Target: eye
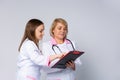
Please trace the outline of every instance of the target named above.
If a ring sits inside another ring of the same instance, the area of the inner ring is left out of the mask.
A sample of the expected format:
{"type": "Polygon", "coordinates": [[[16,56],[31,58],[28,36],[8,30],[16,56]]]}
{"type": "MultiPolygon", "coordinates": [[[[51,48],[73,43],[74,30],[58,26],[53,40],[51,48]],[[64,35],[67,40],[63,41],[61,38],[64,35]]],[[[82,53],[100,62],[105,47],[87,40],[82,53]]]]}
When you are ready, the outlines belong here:
{"type": "Polygon", "coordinates": [[[42,31],[38,31],[41,33],[42,33],[42,31]]]}
{"type": "Polygon", "coordinates": [[[39,31],[41,33],[45,30],[43,29],[39,31]]]}
{"type": "Polygon", "coordinates": [[[63,28],[59,27],[58,26],[58,30],[61,30],[63,28]]]}
{"type": "Polygon", "coordinates": [[[67,28],[62,29],[66,31],[67,31],[67,28]]]}

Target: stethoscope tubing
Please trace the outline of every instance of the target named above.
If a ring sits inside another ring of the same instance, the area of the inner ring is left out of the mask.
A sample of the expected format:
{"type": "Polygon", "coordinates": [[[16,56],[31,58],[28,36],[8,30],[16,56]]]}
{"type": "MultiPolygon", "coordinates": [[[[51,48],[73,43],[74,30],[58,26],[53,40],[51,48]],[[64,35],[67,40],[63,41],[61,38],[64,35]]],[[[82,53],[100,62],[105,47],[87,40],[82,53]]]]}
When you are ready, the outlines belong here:
{"type": "MultiPolygon", "coordinates": [[[[61,49],[56,45],[52,45],[52,50],[53,50],[55,54],[57,54],[54,48],[55,47],[57,47],[61,53],[62,53],[61,49]]],[[[75,50],[75,49],[72,42],[70,41],[72,40],[67,39],[70,43],[73,49],[74,52],[75,50]]]]}

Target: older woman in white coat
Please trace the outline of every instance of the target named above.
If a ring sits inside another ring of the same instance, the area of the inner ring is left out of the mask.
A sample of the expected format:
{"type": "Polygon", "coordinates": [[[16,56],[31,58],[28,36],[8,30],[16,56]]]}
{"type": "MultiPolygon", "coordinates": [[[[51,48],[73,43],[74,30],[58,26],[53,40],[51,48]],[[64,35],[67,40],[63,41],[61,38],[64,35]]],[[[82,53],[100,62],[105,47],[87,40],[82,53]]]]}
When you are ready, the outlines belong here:
{"type": "Polygon", "coordinates": [[[44,56],[40,50],[39,47],[39,40],[41,40],[43,36],[44,32],[44,26],[43,22],[37,19],[31,19],[31,21],[30,19],[26,25],[25,31],[23,37],[23,38],[19,47],[19,51],[20,53],[18,57],[17,67],[18,66],[17,80],[40,80],[40,69],[45,66],[48,66],[51,61],[57,58],[63,57],[61,56],[63,55],[58,55],[44,56]]]}
{"type": "MultiPolygon", "coordinates": [[[[55,54],[60,54],[65,52],[66,53],[70,51],[75,50],[75,46],[74,42],[69,40],[65,37],[67,37],[68,30],[68,26],[67,22],[64,19],[60,18],[56,18],[53,22],[50,30],[50,34],[52,37],[52,39],[50,41],[46,42],[43,43],[43,47],[42,52],[43,50],[44,55],[49,56],[55,54]]],[[[77,66],[79,67],[81,63],[80,58],[78,58],[74,61],[75,62],[71,61],[67,63],[66,64],[67,68],[66,69],[52,68],[50,67],[55,64],[59,59],[56,59],[51,62],[49,67],[45,67],[44,66],[43,71],[45,71],[47,75],[46,78],[48,80],[75,80],[75,71],[77,66]]]]}

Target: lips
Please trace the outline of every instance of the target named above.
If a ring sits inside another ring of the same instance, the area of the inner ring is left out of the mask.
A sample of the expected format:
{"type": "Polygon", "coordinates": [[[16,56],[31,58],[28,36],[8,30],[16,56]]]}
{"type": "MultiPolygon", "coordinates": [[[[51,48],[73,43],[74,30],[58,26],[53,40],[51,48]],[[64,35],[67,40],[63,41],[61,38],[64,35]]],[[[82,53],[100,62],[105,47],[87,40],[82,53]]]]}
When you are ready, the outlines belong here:
{"type": "Polygon", "coordinates": [[[63,34],[58,35],[64,37],[66,35],[63,34]]]}
{"type": "Polygon", "coordinates": [[[66,35],[64,34],[58,34],[61,35],[66,35]]]}

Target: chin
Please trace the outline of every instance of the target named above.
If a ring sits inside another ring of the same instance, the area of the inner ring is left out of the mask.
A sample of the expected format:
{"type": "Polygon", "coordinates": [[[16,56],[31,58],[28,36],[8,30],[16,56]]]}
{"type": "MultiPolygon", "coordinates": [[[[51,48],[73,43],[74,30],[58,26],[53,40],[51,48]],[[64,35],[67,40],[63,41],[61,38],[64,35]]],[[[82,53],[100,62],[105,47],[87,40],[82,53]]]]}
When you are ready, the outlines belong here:
{"type": "Polygon", "coordinates": [[[42,40],[42,38],[38,39],[41,40],[42,40]]]}
{"type": "Polygon", "coordinates": [[[42,40],[42,38],[37,39],[40,40],[42,40]]]}
{"type": "Polygon", "coordinates": [[[61,39],[64,39],[63,35],[62,37],[58,37],[61,39]]]}

